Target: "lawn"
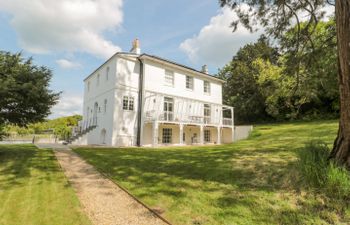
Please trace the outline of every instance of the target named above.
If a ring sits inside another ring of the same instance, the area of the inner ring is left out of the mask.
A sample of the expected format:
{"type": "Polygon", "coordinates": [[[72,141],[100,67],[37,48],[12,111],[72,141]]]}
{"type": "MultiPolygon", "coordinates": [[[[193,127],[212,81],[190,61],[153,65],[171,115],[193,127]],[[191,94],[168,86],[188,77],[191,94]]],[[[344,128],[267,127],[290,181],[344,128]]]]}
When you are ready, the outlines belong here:
{"type": "Polygon", "coordinates": [[[0,225],[81,225],[87,225],[91,224],[82,211],[78,199],[61,170],[52,151],[47,149],[38,149],[32,145],[0,145],[0,225]]]}
{"type": "Polygon", "coordinates": [[[350,209],[346,202],[330,199],[321,193],[317,194],[305,188],[301,184],[296,165],[296,152],[301,150],[306,142],[317,139],[325,141],[330,147],[337,132],[337,121],[320,121],[318,122],[304,122],[257,126],[250,138],[230,145],[194,147],[142,148],[114,148],[109,149],[79,148],[74,150],[99,170],[111,176],[114,180],[175,224],[211,224],[346,224],[350,224],[350,209]]]}

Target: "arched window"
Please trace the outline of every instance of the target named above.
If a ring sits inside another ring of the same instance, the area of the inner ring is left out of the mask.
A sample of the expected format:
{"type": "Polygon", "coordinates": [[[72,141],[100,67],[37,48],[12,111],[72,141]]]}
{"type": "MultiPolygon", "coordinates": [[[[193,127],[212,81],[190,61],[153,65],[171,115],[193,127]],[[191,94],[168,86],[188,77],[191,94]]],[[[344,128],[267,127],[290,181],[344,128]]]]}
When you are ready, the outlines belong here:
{"type": "Polygon", "coordinates": [[[104,102],[104,113],[106,113],[107,109],[107,99],[105,99],[104,102]]]}
{"type": "Polygon", "coordinates": [[[101,131],[100,136],[100,140],[101,144],[106,144],[106,129],[103,128],[101,131]]]}
{"type": "Polygon", "coordinates": [[[110,68],[108,66],[106,69],[106,81],[108,81],[109,77],[109,72],[110,68]]]}

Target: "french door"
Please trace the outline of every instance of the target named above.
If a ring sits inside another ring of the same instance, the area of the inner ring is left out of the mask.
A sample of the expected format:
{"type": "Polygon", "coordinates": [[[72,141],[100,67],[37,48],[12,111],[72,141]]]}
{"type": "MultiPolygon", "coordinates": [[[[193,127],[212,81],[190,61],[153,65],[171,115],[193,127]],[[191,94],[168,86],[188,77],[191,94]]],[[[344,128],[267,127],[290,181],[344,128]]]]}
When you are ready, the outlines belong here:
{"type": "Polygon", "coordinates": [[[173,98],[166,97],[165,96],[164,101],[163,116],[165,121],[171,121],[173,120],[174,102],[173,98]]]}

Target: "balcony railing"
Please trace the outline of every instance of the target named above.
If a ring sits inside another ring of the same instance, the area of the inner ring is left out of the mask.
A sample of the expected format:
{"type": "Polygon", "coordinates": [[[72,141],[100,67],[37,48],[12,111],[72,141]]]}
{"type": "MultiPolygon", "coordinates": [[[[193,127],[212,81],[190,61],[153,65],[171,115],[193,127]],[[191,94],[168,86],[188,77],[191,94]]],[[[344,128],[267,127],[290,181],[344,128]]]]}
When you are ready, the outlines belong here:
{"type": "Polygon", "coordinates": [[[223,123],[221,124],[226,125],[232,126],[233,124],[233,120],[230,118],[223,118],[223,123]]]}
{"type": "Polygon", "coordinates": [[[169,122],[180,122],[185,123],[200,124],[217,125],[221,125],[232,126],[233,122],[231,118],[214,118],[210,116],[189,115],[186,115],[176,114],[172,112],[160,112],[157,116],[157,113],[153,110],[151,111],[147,111],[145,114],[145,120],[148,121],[156,121],[154,120],[169,122]]]}
{"type": "Polygon", "coordinates": [[[201,124],[225,126],[233,126],[233,107],[215,103],[208,102],[191,98],[172,95],[169,94],[146,91],[143,109],[144,111],[144,117],[145,121],[160,121],[197,124],[201,124]]]}

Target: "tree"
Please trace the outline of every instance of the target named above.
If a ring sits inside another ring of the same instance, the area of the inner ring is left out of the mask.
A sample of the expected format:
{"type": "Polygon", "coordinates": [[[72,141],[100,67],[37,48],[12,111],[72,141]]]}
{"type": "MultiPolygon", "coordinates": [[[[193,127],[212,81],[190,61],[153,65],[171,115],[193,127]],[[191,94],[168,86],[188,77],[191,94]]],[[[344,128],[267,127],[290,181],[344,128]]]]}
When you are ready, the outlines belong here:
{"type": "Polygon", "coordinates": [[[30,123],[41,121],[50,114],[50,108],[57,103],[59,97],[59,93],[55,93],[49,89],[49,83],[52,77],[52,71],[46,67],[33,65],[32,59],[30,58],[25,61],[20,53],[16,54],[0,51],[0,128],[6,124],[12,124],[21,126],[25,126],[30,123]]]}
{"type": "MultiPolygon", "coordinates": [[[[297,24],[297,39],[295,43],[294,54],[298,55],[307,42],[312,44],[313,39],[308,39],[314,31],[317,24],[325,14],[323,9],[326,4],[335,5],[335,10],[338,64],[338,72],[340,99],[340,114],[339,129],[337,137],[334,143],[333,149],[330,155],[330,159],[334,159],[338,164],[350,167],[350,74],[350,0],[307,0],[305,1],[293,0],[220,0],[221,6],[226,6],[230,7],[237,12],[238,19],[231,24],[235,30],[240,23],[250,30],[254,32],[254,26],[258,23],[265,27],[267,33],[279,41],[286,31],[290,29],[293,25],[297,24]],[[301,22],[300,15],[306,20],[306,25],[304,28],[300,26],[301,22]],[[243,8],[241,2],[246,4],[249,10],[243,8]],[[302,40],[302,36],[308,37],[302,40]]],[[[299,78],[299,66],[301,61],[297,59],[296,63],[295,76],[299,78]]]]}
{"type": "Polygon", "coordinates": [[[275,65],[265,60],[259,58],[254,61],[253,64],[257,71],[258,71],[255,77],[258,85],[259,91],[264,97],[265,101],[265,111],[272,117],[277,120],[294,119],[297,117],[299,109],[305,100],[305,98],[301,98],[295,93],[290,92],[291,87],[295,84],[295,79],[284,74],[283,75],[284,66],[275,65]]]}
{"type": "Polygon", "coordinates": [[[223,87],[223,92],[225,104],[233,106],[240,106],[235,109],[235,115],[236,123],[246,123],[265,121],[271,119],[265,110],[265,98],[259,91],[257,80],[255,76],[258,74],[258,70],[254,67],[253,62],[257,59],[262,59],[270,62],[276,63],[278,58],[278,53],[275,48],[271,47],[266,37],[262,36],[256,43],[248,44],[240,49],[230,62],[224,68],[219,71],[218,76],[226,81],[223,87]],[[256,117],[260,119],[260,121],[256,121],[256,117]]]}
{"type": "MultiPolygon", "coordinates": [[[[293,27],[287,31],[280,41],[279,48],[271,47],[267,38],[263,36],[255,43],[248,44],[241,48],[233,58],[232,61],[219,71],[218,76],[226,80],[223,89],[223,93],[225,104],[236,106],[235,112],[237,116],[235,118],[235,123],[248,123],[275,120],[279,121],[284,120],[320,118],[332,118],[339,115],[339,93],[337,85],[336,72],[337,67],[334,63],[336,57],[335,23],[333,19],[327,22],[322,21],[318,23],[313,33],[309,38],[313,40],[313,43],[307,43],[297,57],[293,54],[295,41],[297,37],[297,26],[293,27]],[[295,77],[295,62],[300,59],[299,70],[299,75],[295,77]]],[[[303,23],[299,26],[304,27],[307,23],[303,23]]]]}
{"type": "MultiPolygon", "coordinates": [[[[297,103],[290,102],[297,107],[296,116],[301,117],[307,116],[338,115],[339,109],[339,95],[337,73],[337,65],[334,63],[337,58],[336,50],[335,23],[333,19],[327,22],[320,21],[312,28],[314,32],[308,32],[310,36],[306,37],[302,36],[301,39],[308,39],[313,41],[306,42],[298,54],[294,54],[294,47],[298,37],[298,26],[296,26],[287,31],[280,41],[280,50],[283,57],[283,63],[285,68],[283,72],[285,78],[291,79],[295,80],[295,85],[290,87],[291,96],[297,103]],[[295,76],[295,70],[298,70],[298,76],[295,76]]],[[[299,25],[303,30],[307,23],[302,23],[299,25]]]]}
{"type": "Polygon", "coordinates": [[[339,129],[337,137],[334,143],[334,146],[330,156],[330,158],[335,159],[339,164],[344,164],[350,169],[350,12],[350,0],[337,0],[335,9],[337,32],[337,41],[338,47],[337,51],[338,55],[338,73],[340,96],[340,116],[339,129]]]}

